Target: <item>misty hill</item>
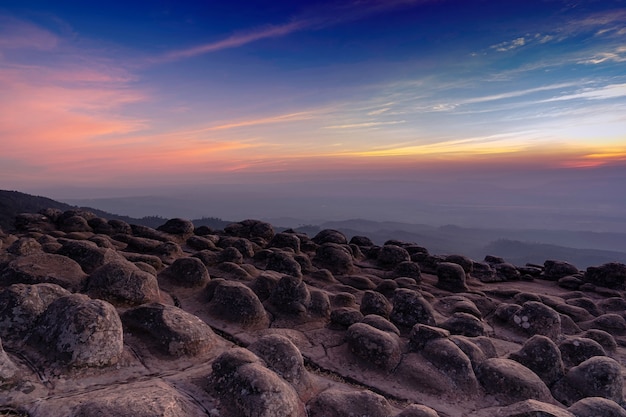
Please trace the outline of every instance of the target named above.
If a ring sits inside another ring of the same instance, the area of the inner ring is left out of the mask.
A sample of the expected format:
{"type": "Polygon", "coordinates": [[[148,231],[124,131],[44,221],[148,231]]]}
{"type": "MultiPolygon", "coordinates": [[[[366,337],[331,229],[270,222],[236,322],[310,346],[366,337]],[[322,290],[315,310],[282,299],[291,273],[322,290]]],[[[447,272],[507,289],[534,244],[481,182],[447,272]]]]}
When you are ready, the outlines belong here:
{"type": "MultiPolygon", "coordinates": [[[[32,195],[16,191],[0,190],[0,228],[7,231],[14,229],[14,221],[16,216],[21,213],[36,213],[47,208],[55,208],[63,211],[75,209],[80,209],[89,211],[100,217],[108,219],[116,219],[124,221],[130,224],[142,225],[155,228],[165,223],[167,219],[159,216],[148,216],[137,218],[115,214],[92,207],[76,206],[57,201],[46,197],[32,195]]],[[[199,219],[193,220],[194,226],[208,226],[215,229],[220,229],[233,222],[213,217],[204,217],[199,219]]]]}

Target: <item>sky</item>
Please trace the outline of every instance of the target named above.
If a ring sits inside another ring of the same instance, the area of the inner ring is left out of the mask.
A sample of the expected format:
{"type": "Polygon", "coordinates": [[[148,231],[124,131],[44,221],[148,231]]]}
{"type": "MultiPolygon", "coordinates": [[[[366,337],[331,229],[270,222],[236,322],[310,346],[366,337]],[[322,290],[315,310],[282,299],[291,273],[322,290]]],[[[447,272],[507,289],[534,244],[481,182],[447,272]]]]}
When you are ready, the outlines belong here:
{"type": "Polygon", "coordinates": [[[4,0],[0,4],[0,187],[68,199],[186,193],[209,193],[212,185],[252,186],[270,200],[278,188],[285,195],[345,194],[376,200],[393,201],[409,193],[423,202],[451,202],[445,192],[455,195],[454,204],[493,204],[490,187],[511,205],[536,206],[549,199],[552,209],[592,202],[586,214],[602,209],[615,215],[626,210],[623,194],[626,177],[626,0],[462,0],[210,1],[111,1],[107,2],[4,0]]]}

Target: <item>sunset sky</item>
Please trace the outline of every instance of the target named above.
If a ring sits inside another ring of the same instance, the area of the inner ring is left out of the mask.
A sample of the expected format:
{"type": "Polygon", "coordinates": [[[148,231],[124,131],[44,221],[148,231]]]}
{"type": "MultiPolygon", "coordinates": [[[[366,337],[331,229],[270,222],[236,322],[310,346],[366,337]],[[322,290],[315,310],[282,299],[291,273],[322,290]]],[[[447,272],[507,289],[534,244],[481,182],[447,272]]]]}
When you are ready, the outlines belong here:
{"type": "Polygon", "coordinates": [[[0,3],[0,188],[44,192],[48,189],[104,189],[112,190],[234,183],[268,183],[337,178],[399,178],[440,173],[529,173],[547,169],[578,174],[609,167],[622,176],[626,170],[626,2],[617,0],[490,0],[210,1],[112,1],[106,2],[5,0],[0,3]]]}

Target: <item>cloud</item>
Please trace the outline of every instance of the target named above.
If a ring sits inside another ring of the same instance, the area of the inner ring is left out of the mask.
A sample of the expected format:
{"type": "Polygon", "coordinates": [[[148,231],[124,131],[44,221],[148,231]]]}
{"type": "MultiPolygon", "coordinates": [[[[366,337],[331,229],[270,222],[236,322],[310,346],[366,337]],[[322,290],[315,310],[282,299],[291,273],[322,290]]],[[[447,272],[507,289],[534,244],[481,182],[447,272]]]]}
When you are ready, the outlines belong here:
{"type": "Polygon", "coordinates": [[[221,124],[201,129],[204,131],[214,131],[225,130],[244,127],[267,124],[307,120],[313,118],[313,112],[298,112],[296,113],[292,113],[281,115],[262,118],[257,118],[249,120],[244,120],[221,124]]]}
{"type": "Polygon", "coordinates": [[[238,47],[264,39],[284,36],[294,32],[302,30],[312,26],[313,21],[301,20],[275,26],[269,26],[246,32],[238,33],[221,40],[200,45],[188,48],[171,51],[154,60],[158,62],[161,61],[165,62],[188,58],[222,50],[238,47]]]}
{"type": "Polygon", "coordinates": [[[384,107],[386,108],[383,108],[371,111],[366,114],[369,116],[373,116],[380,115],[390,110],[392,108],[388,107],[384,107]]]}
{"type": "Polygon", "coordinates": [[[550,102],[570,100],[583,99],[596,100],[611,99],[623,97],[626,97],[626,84],[612,84],[601,87],[584,89],[576,93],[559,96],[544,100],[540,102],[550,102]]]}
{"type": "Polygon", "coordinates": [[[506,52],[523,46],[527,43],[525,37],[519,37],[511,41],[508,41],[493,45],[490,48],[494,49],[499,52],[506,52]]]}
{"type": "Polygon", "coordinates": [[[604,63],[609,62],[615,62],[617,63],[622,62],[626,62],[626,46],[620,46],[609,52],[600,52],[596,54],[592,57],[578,61],[579,64],[591,64],[595,65],[604,63]]]}
{"type": "Polygon", "coordinates": [[[385,1],[375,0],[361,0],[353,3],[324,5],[324,8],[313,9],[294,18],[289,22],[276,25],[268,25],[233,34],[223,39],[186,48],[182,48],[170,51],[160,56],[151,58],[149,62],[154,63],[167,62],[190,58],[226,49],[240,47],[260,40],[285,36],[302,30],[314,30],[361,19],[384,12],[401,8],[413,6],[419,4],[432,2],[438,0],[389,0],[385,1]]]}
{"type": "Polygon", "coordinates": [[[376,127],[380,126],[389,125],[401,124],[407,122],[404,120],[399,120],[397,121],[375,122],[367,122],[348,124],[325,126],[326,129],[354,129],[376,127]]]}

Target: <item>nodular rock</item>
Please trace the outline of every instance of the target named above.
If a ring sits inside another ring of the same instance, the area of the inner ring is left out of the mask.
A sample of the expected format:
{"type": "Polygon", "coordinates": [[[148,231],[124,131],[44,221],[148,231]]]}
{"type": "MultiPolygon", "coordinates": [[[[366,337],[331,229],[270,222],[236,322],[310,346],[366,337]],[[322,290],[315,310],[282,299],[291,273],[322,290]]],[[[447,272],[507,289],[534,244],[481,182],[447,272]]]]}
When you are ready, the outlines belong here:
{"type": "Polygon", "coordinates": [[[549,260],[543,265],[515,266],[494,255],[478,263],[460,254],[446,255],[431,253],[422,245],[390,238],[380,246],[365,236],[350,237],[337,230],[325,229],[312,238],[294,229],[275,233],[272,225],[255,219],[232,223],[222,230],[197,227],[185,219],[172,219],[156,229],[103,218],[81,210],[45,210],[40,214],[18,216],[19,229],[0,236],[0,411],[33,417],[153,416],[292,417],[435,417],[439,416],[566,417],[624,417],[622,390],[626,302],[622,265],[609,264],[588,268],[584,274],[566,262],[549,260]]]}

